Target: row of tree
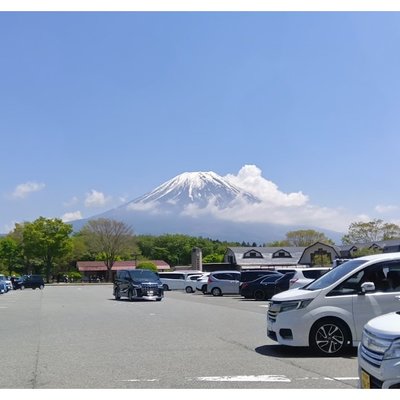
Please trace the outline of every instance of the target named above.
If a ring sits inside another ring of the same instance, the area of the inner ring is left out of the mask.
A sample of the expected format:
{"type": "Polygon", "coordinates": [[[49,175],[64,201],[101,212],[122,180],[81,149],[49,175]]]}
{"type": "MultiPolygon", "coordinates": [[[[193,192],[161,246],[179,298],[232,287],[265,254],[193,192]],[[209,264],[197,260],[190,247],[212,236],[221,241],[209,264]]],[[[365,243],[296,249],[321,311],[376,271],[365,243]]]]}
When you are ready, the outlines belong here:
{"type": "MultiPolygon", "coordinates": [[[[140,261],[151,260],[163,260],[173,266],[190,264],[192,249],[197,246],[202,249],[203,263],[222,262],[227,247],[250,245],[249,243],[227,242],[178,234],[168,234],[159,236],[143,235],[135,236],[132,228],[121,222],[108,219],[91,220],[77,233],[73,233],[72,226],[59,219],[49,219],[41,217],[34,221],[16,225],[14,230],[0,240],[0,271],[6,275],[32,273],[44,274],[48,282],[52,276],[68,273],[77,273],[76,261],[102,260],[107,268],[109,281],[111,274],[111,269],[115,261],[136,259],[140,261]]],[[[400,238],[400,227],[394,224],[384,223],[381,219],[368,222],[355,222],[350,225],[348,233],[342,238],[343,244],[352,244],[400,238]]],[[[264,246],[283,247],[289,246],[306,247],[318,241],[330,244],[334,244],[325,234],[314,230],[299,230],[288,232],[284,240],[269,243],[264,246]]],[[[255,242],[250,247],[256,247],[255,242]]]]}

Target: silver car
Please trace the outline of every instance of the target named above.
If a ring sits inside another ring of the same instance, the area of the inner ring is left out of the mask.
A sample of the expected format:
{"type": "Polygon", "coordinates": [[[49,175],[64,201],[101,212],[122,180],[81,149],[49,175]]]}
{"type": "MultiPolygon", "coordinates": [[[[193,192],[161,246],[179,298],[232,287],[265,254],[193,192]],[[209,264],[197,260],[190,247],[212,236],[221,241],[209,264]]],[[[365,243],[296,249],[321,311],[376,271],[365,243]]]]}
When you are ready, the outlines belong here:
{"type": "Polygon", "coordinates": [[[240,276],[241,275],[239,271],[216,271],[209,274],[207,288],[207,293],[210,293],[214,296],[221,296],[224,294],[239,294],[240,276]]]}

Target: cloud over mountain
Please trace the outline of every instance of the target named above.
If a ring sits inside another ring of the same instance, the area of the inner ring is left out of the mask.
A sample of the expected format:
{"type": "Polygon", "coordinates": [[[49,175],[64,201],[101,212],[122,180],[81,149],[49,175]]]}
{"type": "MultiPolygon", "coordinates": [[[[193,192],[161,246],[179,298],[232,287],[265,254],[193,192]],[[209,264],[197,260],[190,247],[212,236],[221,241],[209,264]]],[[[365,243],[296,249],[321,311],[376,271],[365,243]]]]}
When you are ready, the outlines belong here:
{"type": "MultiPolygon", "coordinates": [[[[130,224],[137,233],[159,234],[176,232],[206,236],[219,235],[220,239],[228,238],[232,240],[246,240],[252,237],[256,240],[277,240],[283,237],[288,230],[309,228],[339,232],[345,232],[352,218],[339,209],[332,209],[311,204],[309,197],[301,192],[283,193],[276,184],[264,178],[260,169],[254,165],[245,165],[236,175],[230,174],[223,177],[213,172],[186,172],[173,178],[141,197],[92,218],[103,217],[121,220],[130,224]]],[[[93,199],[103,199],[92,191],[93,199]]]]}

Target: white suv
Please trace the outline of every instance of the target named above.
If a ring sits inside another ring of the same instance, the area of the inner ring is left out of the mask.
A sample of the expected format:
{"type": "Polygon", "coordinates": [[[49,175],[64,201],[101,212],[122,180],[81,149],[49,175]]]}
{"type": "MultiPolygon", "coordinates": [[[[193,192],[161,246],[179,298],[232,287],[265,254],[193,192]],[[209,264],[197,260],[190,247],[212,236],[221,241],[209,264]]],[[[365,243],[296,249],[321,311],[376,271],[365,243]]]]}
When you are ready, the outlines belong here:
{"type": "Polygon", "coordinates": [[[378,388],[387,389],[400,388],[400,312],[394,312],[371,319],[364,327],[361,342],[358,349],[358,371],[361,388],[378,388]]]}
{"type": "Polygon", "coordinates": [[[400,285],[397,281],[400,274],[400,252],[396,252],[362,257],[350,260],[333,269],[303,288],[282,292],[272,297],[267,316],[267,336],[283,345],[296,346],[308,346],[323,355],[338,355],[350,346],[357,346],[360,341],[364,325],[371,319],[377,316],[391,312],[398,311],[400,307],[400,285]]]}
{"type": "Polygon", "coordinates": [[[308,268],[298,269],[293,277],[289,282],[289,289],[300,288],[320,277],[330,270],[332,268],[326,267],[310,267],[308,268]]]}

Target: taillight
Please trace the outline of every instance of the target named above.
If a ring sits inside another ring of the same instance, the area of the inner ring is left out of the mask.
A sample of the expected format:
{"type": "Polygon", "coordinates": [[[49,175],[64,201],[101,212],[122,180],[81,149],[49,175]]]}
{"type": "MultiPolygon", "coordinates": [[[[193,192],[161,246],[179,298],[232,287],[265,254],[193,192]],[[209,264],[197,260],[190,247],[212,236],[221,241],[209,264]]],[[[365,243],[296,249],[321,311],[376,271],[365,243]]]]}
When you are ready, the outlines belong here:
{"type": "Polygon", "coordinates": [[[244,282],[244,283],[241,284],[241,287],[242,289],[247,287],[248,285],[249,287],[249,284],[244,282]]]}
{"type": "Polygon", "coordinates": [[[296,279],[292,279],[289,281],[291,285],[298,281],[298,278],[294,278],[296,279]]]}

